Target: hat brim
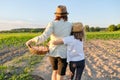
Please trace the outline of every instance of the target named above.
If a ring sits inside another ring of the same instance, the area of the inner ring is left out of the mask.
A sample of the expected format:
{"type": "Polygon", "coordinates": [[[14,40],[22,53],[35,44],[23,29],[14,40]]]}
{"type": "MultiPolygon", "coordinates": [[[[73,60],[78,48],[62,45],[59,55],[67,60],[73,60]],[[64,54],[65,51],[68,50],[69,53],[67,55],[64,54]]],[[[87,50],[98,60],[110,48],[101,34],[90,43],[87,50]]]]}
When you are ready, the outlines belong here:
{"type": "Polygon", "coordinates": [[[70,13],[65,12],[67,13],[59,13],[55,12],[54,14],[56,15],[63,16],[64,15],[68,15],[70,13]]]}
{"type": "Polygon", "coordinates": [[[60,13],[56,12],[53,14],[70,14],[68,12],[60,13]]]}

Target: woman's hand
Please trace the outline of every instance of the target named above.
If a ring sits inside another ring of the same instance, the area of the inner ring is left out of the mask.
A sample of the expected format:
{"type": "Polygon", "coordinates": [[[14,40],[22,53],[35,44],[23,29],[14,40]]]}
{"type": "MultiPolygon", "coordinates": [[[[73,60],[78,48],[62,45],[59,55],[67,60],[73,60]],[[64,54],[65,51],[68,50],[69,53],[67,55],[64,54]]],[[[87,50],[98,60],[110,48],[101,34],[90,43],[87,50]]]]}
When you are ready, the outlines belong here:
{"type": "Polygon", "coordinates": [[[60,43],[57,41],[52,41],[52,44],[57,45],[60,43]]]}
{"type": "Polygon", "coordinates": [[[28,40],[26,43],[26,46],[28,46],[28,48],[33,41],[32,40],[28,40]]]}

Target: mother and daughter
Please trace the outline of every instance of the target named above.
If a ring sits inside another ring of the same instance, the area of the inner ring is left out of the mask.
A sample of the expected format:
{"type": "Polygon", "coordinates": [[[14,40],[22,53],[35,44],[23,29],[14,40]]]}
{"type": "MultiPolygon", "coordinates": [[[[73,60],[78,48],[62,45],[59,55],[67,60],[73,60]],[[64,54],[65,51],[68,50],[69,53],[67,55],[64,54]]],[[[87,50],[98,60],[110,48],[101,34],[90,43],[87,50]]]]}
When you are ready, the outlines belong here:
{"type": "Polygon", "coordinates": [[[44,32],[39,36],[33,38],[27,41],[26,44],[28,46],[33,42],[39,44],[43,42],[49,38],[50,36],[49,53],[49,60],[51,64],[52,68],[52,73],[51,80],[64,80],[64,76],[66,72],[67,64],[69,65],[70,75],[71,73],[70,80],[73,80],[74,76],[75,78],[75,80],[81,80],[81,78],[85,65],[85,60],[83,48],[83,42],[85,34],[84,33],[84,29],[82,23],[77,23],[73,24],[69,22],[68,21],[68,13],[66,8],[67,7],[63,5],[59,5],[56,10],[55,15],[55,20],[49,23],[48,24],[44,32]]]}

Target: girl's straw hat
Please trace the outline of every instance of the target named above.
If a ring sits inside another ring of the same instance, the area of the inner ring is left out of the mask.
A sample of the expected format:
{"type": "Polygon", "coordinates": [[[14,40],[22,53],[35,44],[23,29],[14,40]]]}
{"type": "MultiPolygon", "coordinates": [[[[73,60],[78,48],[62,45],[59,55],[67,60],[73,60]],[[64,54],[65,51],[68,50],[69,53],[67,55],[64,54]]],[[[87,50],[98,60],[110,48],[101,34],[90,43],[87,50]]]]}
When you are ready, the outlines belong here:
{"type": "Polygon", "coordinates": [[[79,22],[75,23],[73,23],[72,30],[72,32],[79,32],[83,31],[84,27],[83,29],[83,24],[79,22]]]}
{"type": "Polygon", "coordinates": [[[59,5],[56,10],[55,15],[58,16],[65,16],[69,14],[67,11],[66,6],[62,5],[59,5]]]}

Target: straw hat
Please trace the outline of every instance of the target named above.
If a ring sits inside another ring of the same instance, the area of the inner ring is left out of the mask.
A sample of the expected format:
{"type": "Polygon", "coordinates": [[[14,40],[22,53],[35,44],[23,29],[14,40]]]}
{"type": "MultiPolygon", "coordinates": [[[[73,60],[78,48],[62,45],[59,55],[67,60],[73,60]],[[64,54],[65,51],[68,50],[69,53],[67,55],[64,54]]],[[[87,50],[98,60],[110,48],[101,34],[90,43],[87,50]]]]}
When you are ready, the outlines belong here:
{"type": "Polygon", "coordinates": [[[75,22],[77,23],[73,23],[72,30],[72,32],[78,32],[83,31],[84,27],[83,29],[83,24],[79,22],[75,22]]]}
{"type": "Polygon", "coordinates": [[[68,13],[66,8],[67,7],[63,5],[59,5],[56,10],[55,15],[58,16],[64,16],[68,15],[68,13]]]}

